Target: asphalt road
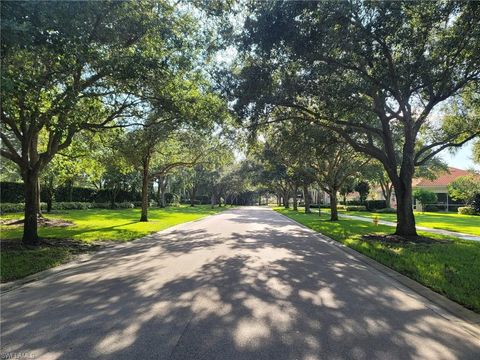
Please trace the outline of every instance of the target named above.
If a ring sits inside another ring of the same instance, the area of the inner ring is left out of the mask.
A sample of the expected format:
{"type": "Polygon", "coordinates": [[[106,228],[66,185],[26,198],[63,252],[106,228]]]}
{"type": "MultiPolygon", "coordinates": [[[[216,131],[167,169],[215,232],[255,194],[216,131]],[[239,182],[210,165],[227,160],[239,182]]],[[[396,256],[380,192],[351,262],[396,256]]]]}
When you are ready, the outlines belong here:
{"type": "Polygon", "coordinates": [[[480,340],[464,330],[460,323],[443,318],[428,301],[413,295],[398,283],[345,253],[337,247],[319,239],[310,232],[271,210],[251,207],[232,210],[169,230],[109,251],[98,253],[89,261],[2,295],[2,359],[11,354],[38,359],[255,359],[436,359],[480,359],[480,340]]]}

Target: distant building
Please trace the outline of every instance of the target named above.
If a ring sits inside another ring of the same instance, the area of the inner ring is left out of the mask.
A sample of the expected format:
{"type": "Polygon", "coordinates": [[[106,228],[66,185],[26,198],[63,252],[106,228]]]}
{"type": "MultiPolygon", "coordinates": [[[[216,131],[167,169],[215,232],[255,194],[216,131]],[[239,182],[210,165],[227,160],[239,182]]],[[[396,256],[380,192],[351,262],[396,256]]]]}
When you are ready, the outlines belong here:
{"type": "Polygon", "coordinates": [[[465,176],[471,174],[470,171],[449,167],[447,172],[440,174],[436,179],[432,180],[421,178],[413,179],[412,184],[413,190],[420,189],[425,189],[436,193],[437,197],[437,202],[434,204],[421,204],[414,199],[414,209],[422,212],[424,205],[431,205],[435,206],[440,210],[448,211],[451,210],[455,210],[460,206],[464,205],[464,201],[458,201],[451,199],[448,195],[448,185],[461,176],[465,176]]]}
{"type": "MultiPolygon", "coordinates": [[[[436,179],[432,180],[424,178],[414,178],[412,184],[413,192],[417,189],[425,189],[436,193],[437,197],[436,203],[432,204],[422,204],[413,199],[413,206],[414,210],[420,211],[424,210],[424,206],[435,207],[439,210],[448,211],[456,210],[460,206],[464,205],[464,201],[453,200],[448,195],[448,185],[450,184],[459,177],[471,174],[470,171],[449,167],[448,172],[444,172],[438,175],[436,179]]],[[[374,196],[378,199],[384,199],[384,198],[380,189],[376,189],[374,196]]],[[[391,202],[392,207],[396,209],[396,201],[395,194],[393,191],[391,202]]]]}
{"type": "MultiPolygon", "coordinates": [[[[470,171],[449,167],[448,172],[444,172],[438,175],[437,179],[431,180],[424,178],[415,178],[412,182],[413,192],[417,189],[425,189],[436,193],[437,197],[436,203],[432,204],[423,204],[423,206],[414,199],[413,202],[413,208],[418,211],[422,211],[424,206],[429,205],[427,206],[435,207],[439,210],[448,211],[454,211],[460,206],[464,205],[464,201],[453,200],[448,195],[448,185],[450,184],[459,177],[471,174],[470,171]]],[[[313,203],[319,201],[324,204],[329,204],[329,199],[328,195],[320,191],[314,190],[311,192],[313,203]]],[[[368,197],[369,200],[384,200],[383,194],[380,188],[372,189],[368,197]]],[[[358,192],[353,192],[347,195],[347,201],[356,201],[360,200],[358,192]]],[[[391,205],[394,209],[397,205],[394,190],[391,197],[391,205]]],[[[343,202],[343,197],[339,195],[338,200],[343,202]]]]}

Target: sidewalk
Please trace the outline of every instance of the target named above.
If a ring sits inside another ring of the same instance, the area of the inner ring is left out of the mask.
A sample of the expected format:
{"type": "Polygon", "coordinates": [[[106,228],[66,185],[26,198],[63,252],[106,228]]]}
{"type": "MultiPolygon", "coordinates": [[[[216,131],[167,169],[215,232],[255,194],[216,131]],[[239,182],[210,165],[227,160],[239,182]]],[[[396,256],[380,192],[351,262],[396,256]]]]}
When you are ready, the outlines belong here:
{"type": "MultiPolygon", "coordinates": [[[[445,230],[440,229],[436,229],[420,226],[416,226],[417,230],[419,230],[433,233],[443,235],[455,237],[463,240],[467,240],[480,241],[480,236],[476,236],[474,235],[456,232],[445,230]]],[[[359,216],[347,215],[339,213],[339,217],[368,222],[372,222],[373,219],[359,216]]],[[[383,220],[379,220],[378,223],[383,225],[395,227],[397,223],[383,220]]]]}

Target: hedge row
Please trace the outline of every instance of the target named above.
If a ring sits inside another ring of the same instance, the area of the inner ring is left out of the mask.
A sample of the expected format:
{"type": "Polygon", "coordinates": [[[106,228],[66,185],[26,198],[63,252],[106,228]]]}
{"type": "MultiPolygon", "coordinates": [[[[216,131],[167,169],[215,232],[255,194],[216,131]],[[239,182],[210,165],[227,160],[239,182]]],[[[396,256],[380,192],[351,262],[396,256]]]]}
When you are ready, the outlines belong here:
{"type": "Polygon", "coordinates": [[[384,200],[367,200],[363,203],[359,201],[347,201],[347,206],[353,205],[364,206],[365,206],[367,210],[372,211],[377,209],[381,209],[386,208],[386,201],[384,200]]]}
{"type": "MultiPolygon", "coordinates": [[[[75,210],[98,209],[111,209],[111,202],[101,203],[77,202],[55,202],[51,204],[53,210],[75,210]]],[[[24,210],[24,203],[0,203],[0,214],[8,213],[23,212],[24,210]]],[[[141,206],[141,202],[123,202],[121,203],[115,203],[113,208],[119,209],[132,208],[141,206]]],[[[41,209],[46,212],[47,209],[47,204],[42,202],[41,205],[41,209]]]]}
{"type": "MultiPolygon", "coordinates": [[[[57,202],[95,202],[100,203],[112,201],[112,191],[109,189],[96,189],[79,187],[61,186],[56,189],[53,198],[57,202]]],[[[0,182],[0,197],[2,202],[9,203],[22,203],[24,200],[24,188],[22,183],[8,182],[0,182]]],[[[140,192],[135,191],[119,190],[115,197],[115,201],[120,203],[125,202],[133,202],[142,200],[140,192]]],[[[41,201],[47,201],[48,195],[45,188],[41,188],[41,201]]]]}
{"type": "Polygon", "coordinates": [[[353,211],[367,211],[367,210],[366,206],[362,205],[338,205],[337,208],[338,210],[353,211]]]}

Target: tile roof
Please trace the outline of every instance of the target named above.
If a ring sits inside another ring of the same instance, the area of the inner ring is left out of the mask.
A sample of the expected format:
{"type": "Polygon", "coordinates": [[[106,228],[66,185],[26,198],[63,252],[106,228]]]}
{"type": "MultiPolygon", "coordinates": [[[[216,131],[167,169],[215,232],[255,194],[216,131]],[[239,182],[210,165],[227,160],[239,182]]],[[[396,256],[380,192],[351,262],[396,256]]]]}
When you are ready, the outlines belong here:
{"type": "Polygon", "coordinates": [[[412,184],[413,187],[441,187],[449,185],[452,182],[458,177],[467,175],[472,173],[470,171],[449,167],[447,172],[445,172],[439,175],[437,179],[431,180],[423,178],[417,178],[413,179],[412,184]]]}

